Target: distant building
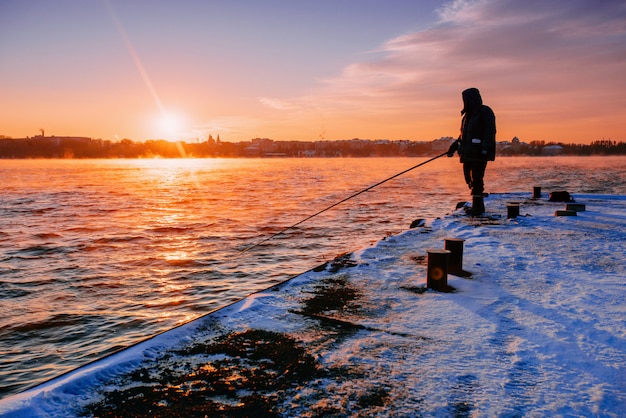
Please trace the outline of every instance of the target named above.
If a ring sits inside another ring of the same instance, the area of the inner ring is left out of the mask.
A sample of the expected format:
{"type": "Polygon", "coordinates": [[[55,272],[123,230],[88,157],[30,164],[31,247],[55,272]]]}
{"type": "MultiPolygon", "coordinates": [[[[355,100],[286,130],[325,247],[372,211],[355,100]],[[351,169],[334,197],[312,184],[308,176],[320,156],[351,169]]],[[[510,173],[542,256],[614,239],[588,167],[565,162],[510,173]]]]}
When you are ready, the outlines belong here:
{"type": "Polygon", "coordinates": [[[554,156],[559,155],[563,153],[564,149],[562,146],[558,145],[549,145],[544,147],[543,147],[541,151],[541,155],[546,156],[554,156]]]}
{"type": "Polygon", "coordinates": [[[514,152],[519,152],[521,147],[521,145],[520,141],[518,137],[514,137],[511,142],[511,147],[514,152]]]}
{"type": "Polygon", "coordinates": [[[266,138],[256,138],[251,140],[251,145],[245,148],[245,154],[248,156],[264,156],[269,153],[274,153],[276,149],[276,145],[273,140],[266,138]]]}
{"type": "Polygon", "coordinates": [[[444,151],[448,150],[453,141],[455,141],[455,138],[451,137],[443,137],[439,139],[437,139],[432,141],[431,145],[433,151],[444,151]]]}

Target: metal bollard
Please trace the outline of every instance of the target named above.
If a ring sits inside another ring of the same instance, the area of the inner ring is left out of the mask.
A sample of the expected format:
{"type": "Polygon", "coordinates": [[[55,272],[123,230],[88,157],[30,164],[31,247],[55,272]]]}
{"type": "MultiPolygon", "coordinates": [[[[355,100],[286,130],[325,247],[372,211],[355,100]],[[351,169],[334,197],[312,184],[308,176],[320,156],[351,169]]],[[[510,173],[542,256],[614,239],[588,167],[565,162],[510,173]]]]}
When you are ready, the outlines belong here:
{"type": "Polygon", "coordinates": [[[566,210],[569,210],[577,212],[581,212],[586,210],[586,206],[585,204],[575,203],[570,203],[566,204],[566,210]]]}
{"type": "Polygon", "coordinates": [[[537,186],[536,185],[533,189],[533,199],[539,199],[541,196],[541,187],[537,186]]]}
{"type": "Polygon", "coordinates": [[[456,238],[444,238],[444,245],[445,249],[450,251],[450,255],[448,261],[448,273],[460,277],[471,277],[473,273],[463,270],[463,257],[464,239],[456,238]]]}
{"type": "Polygon", "coordinates": [[[427,252],[428,256],[427,259],[427,288],[440,291],[447,291],[448,289],[447,281],[449,256],[451,252],[447,250],[437,249],[428,249],[427,252]]]}
{"type": "Polygon", "coordinates": [[[577,216],[577,212],[574,210],[556,210],[555,212],[555,216],[577,216]]]}
{"type": "Polygon", "coordinates": [[[507,204],[507,218],[512,219],[510,218],[515,218],[520,215],[519,214],[519,204],[515,203],[509,203],[511,204],[507,204]]]}

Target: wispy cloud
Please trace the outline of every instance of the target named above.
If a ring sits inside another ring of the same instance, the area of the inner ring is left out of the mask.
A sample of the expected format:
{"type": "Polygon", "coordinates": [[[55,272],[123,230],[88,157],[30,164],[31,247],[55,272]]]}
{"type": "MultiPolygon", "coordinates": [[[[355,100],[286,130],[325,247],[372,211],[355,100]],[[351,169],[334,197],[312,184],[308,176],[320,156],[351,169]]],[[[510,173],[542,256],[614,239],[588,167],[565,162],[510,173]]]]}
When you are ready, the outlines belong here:
{"type": "Polygon", "coordinates": [[[259,101],[266,106],[273,109],[282,110],[292,110],[298,107],[295,102],[281,99],[268,97],[259,98],[259,101]]]}
{"type": "Polygon", "coordinates": [[[318,90],[298,99],[277,101],[265,98],[264,102],[282,110],[303,108],[351,113],[368,112],[372,115],[416,115],[444,120],[452,109],[460,108],[460,90],[472,86],[479,87],[508,124],[518,126],[524,121],[527,129],[546,129],[547,124],[563,125],[573,118],[582,117],[586,120],[613,117],[626,111],[626,32],[626,2],[555,0],[548,2],[537,0],[521,2],[514,0],[456,0],[438,9],[439,21],[430,27],[392,39],[385,43],[366,60],[349,65],[337,77],[326,80],[318,90]]]}

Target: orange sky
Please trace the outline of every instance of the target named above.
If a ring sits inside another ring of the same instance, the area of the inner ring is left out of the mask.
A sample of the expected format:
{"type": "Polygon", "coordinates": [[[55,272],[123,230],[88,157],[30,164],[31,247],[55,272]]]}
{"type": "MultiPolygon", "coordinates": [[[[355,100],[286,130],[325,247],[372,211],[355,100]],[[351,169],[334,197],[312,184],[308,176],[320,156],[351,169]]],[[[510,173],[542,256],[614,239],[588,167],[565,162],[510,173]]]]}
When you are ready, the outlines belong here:
{"type": "Polygon", "coordinates": [[[46,135],[76,135],[107,139],[204,139],[210,134],[231,142],[265,136],[277,140],[301,140],[371,138],[426,140],[458,134],[462,89],[478,86],[485,102],[497,113],[498,140],[520,139],[586,143],[600,139],[623,140],[626,109],[626,6],[623,2],[554,0],[550,1],[483,0],[429,1],[398,0],[324,1],[310,3],[281,0],[228,2],[224,0],[163,2],[107,0],[89,2],[69,0],[27,2],[7,0],[0,3],[0,135],[16,137],[35,136],[44,128],[46,135]]]}

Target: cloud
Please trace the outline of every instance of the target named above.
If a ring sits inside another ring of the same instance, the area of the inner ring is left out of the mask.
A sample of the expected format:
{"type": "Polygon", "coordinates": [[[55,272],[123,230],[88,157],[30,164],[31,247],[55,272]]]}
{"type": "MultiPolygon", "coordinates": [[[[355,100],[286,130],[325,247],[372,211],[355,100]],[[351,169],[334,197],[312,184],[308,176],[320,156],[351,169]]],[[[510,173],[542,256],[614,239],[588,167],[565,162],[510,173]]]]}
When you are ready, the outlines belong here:
{"type": "Polygon", "coordinates": [[[262,104],[270,108],[280,110],[291,110],[299,107],[293,102],[281,99],[268,97],[262,97],[258,99],[262,104]]]}
{"type": "Polygon", "coordinates": [[[598,118],[625,112],[626,70],[626,2],[606,1],[554,0],[549,2],[534,0],[520,2],[516,0],[456,0],[438,9],[439,20],[430,27],[388,40],[366,60],[349,65],[337,77],[325,80],[319,88],[305,96],[288,101],[273,101],[266,98],[265,103],[287,110],[295,107],[357,114],[364,111],[378,115],[409,114],[443,118],[453,109],[460,108],[460,90],[473,86],[478,87],[501,114],[510,117],[514,114],[532,124],[546,124],[545,118],[550,117],[561,122],[575,115],[598,118]]]}

